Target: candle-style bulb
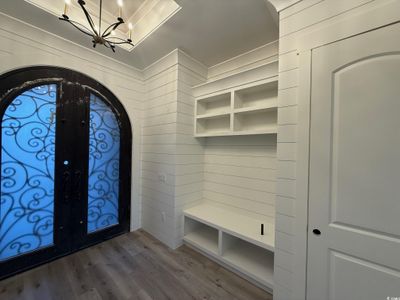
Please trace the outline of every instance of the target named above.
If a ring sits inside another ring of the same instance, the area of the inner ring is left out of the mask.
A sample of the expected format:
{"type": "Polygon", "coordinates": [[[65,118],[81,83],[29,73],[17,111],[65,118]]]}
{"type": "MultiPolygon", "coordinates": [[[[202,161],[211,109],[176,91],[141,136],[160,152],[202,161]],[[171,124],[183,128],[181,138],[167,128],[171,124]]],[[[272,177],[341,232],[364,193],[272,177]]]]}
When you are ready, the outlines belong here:
{"type": "Polygon", "coordinates": [[[131,41],[132,37],[132,31],[133,27],[132,23],[130,23],[128,24],[129,30],[129,38],[131,41]]]}
{"type": "Polygon", "coordinates": [[[119,16],[120,20],[122,18],[122,14],[123,0],[117,0],[117,2],[119,9],[119,16]]]}
{"type": "Polygon", "coordinates": [[[66,16],[68,12],[68,9],[71,4],[71,0],[65,0],[64,11],[63,15],[66,16]]]}

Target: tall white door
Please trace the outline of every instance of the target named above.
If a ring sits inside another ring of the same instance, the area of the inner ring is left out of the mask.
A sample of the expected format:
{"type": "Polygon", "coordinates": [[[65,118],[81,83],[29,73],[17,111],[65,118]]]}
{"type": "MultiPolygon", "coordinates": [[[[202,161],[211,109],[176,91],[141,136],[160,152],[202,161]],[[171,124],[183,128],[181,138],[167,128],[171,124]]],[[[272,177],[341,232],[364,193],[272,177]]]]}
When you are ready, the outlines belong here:
{"type": "Polygon", "coordinates": [[[313,51],[312,60],[312,85],[311,120],[309,218],[308,263],[307,300],[373,300],[400,299],[400,25],[396,24],[322,47],[313,51]]]}

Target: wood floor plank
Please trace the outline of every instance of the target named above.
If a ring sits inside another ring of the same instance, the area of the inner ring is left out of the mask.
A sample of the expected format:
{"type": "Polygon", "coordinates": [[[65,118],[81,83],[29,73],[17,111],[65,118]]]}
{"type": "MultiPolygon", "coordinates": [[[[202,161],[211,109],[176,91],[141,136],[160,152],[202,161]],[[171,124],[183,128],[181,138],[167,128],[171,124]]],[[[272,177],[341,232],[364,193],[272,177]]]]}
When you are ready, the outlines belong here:
{"type": "Polygon", "coordinates": [[[272,300],[272,296],[255,286],[200,254],[187,247],[183,246],[176,250],[171,250],[146,232],[140,230],[136,232],[125,234],[13,277],[0,281],[0,299],[14,300],[110,300],[114,299],[129,300],[183,300],[198,299],[221,300],[272,300]]]}

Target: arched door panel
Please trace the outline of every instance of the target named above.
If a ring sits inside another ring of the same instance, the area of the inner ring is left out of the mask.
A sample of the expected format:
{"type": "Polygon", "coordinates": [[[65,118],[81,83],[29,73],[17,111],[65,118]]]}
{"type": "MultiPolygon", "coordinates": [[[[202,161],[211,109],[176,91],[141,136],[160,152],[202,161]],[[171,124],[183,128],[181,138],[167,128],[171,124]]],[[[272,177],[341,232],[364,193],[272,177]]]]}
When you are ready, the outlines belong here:
{"type": "Polygon", "coordinates": [[[129,120],[122,106],[112,93],[95,81],[81,74],[66,69],[37,67],[13,72],[0,78],[1,150],[0,154],[1,170],[0,192],[1,196],[0,209],[0,278],[7,276],[122,233],[129,230],[130,195],[131,135],[129,120]]]}

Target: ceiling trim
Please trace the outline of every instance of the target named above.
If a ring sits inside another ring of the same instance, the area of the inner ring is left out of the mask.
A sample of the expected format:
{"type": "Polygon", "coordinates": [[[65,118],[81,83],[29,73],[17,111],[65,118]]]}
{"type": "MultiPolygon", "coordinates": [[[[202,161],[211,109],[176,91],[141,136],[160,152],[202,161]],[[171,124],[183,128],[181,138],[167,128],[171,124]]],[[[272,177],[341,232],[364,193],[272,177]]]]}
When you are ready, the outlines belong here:
{"type": "Polygon", "coordinates": [[[269,2],[274,6],[277,11],[278,12],[279,12],[299,2],[304,1],[302,0],[264,0],[268,2],[269,2]]]}

